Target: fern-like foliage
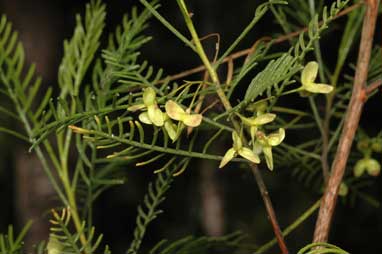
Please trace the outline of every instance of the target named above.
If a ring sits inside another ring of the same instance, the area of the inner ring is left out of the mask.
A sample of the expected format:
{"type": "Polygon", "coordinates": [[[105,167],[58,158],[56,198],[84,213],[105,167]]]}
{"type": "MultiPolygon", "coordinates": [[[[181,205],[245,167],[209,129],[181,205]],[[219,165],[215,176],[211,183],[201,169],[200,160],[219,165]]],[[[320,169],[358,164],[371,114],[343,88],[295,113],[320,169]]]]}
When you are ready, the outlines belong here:
{"type": "MultiPolygon", "coordinates": [[[[290,168],[293,168],[292,175],[301,184],[317,193],[321,193],[323,191],[322,187],[324,183],[322,172],[321,156],[322,152],[322,139],[318,137],[299,144],[288,145],[283,144],[275,149],[276,156],[278,165],[290,168]]],[[[336,128],[330,131],[330,141],[328,146],[329,152],[329,159],[333,158],[336,151],[336,146],[339,140],[340,133],[347,108],[350,100],[352,88],[353,76],[345,75],[345,81],[339,84],[341,85],[336,88],[336,92],[333,96],[334,102],[330,112],[337,124],[336,128]]],[[[349,190],[348,194],[341,199],[349,204],[354,205],[357,200],[362,200],[370,205],[374,207],[379,207],[380,203],[368,194],[368,189],[373,185],[373,181],[368,177],[360,178],[354,177],[352,170],[357,160],[361,158],[359,153],[354,148],[350,155],[344,179],[344,183],[348,186],[349,190]]],[[[382,63],[380,56],[382,55],[380,48],[374,48],[368,75],[368,84],[372,84],[373,82],[382,78],[382,73],[380,67],[382,63]]],[[[350,67],[354,67],[354,64],[350,64],[350,67]]],[[[312,128],[307,125],[306,128],[312,128]]]]}
{"type": "MultiPolygon", "coordinates": [[[[322,12],[322,20],[319,22],[319,16],[315,15],[308,25],[308,32],[306,33],[302,32],[288,53],[285,53],[276,59],[270,61],[263,70],[258,73],[252,80],[247,89],[243,101],[235,108],[243,108],[264,92],[267,91],[267,97],[270,98],[274,94],[276,99],[280,96],[288,85],[294,83],[294,76],[302,67],[302,61],[307,53],[314,49],[314,43],[319,39],[321,34],[328,26],[341,9],[345,7],[348,1],[339,1],[332,3],[329,12],[325,6],[322,12]]],[[[249,61],[245,65],[251,66],[248,70],[252,69],[255,65],[249,61]]],[[[272,104],[275,104],[277,100],[273,100],[272,104]]],[[[243,75],[239,75],[240,79],[243,75]]]]}
{"type": "MultiPolygon", "coordinates": [[[[12,30],[12,24],[7,19],[5,15],[2,15],[0,22],[0,79],[3,86],[0,90],[1,93],[10,99],[15,106],[14,111],[10,109],[0,108],[1,112],[2,112],[21,122],[29,121],[28,118],[35,122],[40,117],[42,110],[47,104],[47,100],[45,97],[41,106],[41,107],[32,110],[33,103],[35,100],[41,85],[41,78],[35,78],[35,66],[33,65],[24,73],[25,52],[22,45],[18,40],[18,34],[12,30]]],[[[22,134],[12,130],[2,127],[1,130],[11,134],[29,142],[30,126],[27,126],[27,134],[22,134]]],[[[51,92],[49,89],[47,93],[49,97],[51,92]]]]}
{"type": "Polygon", "coordinates": [[[328,25],[336,16],[347,4],[350,0],[337,0],[336,2],[332,3],[329,10],[325,5],[322,12],[322,20],[320,24],[319,19],[319,15],[317,14],[313,15],[313,19],[309,22],[308,26],[308,30],[307,34],[309,39],[308,43],[306,43],[304,38],[306,35],[305,33],[301,33],[298,39],[298,43],[294,48],[294,52],[295,56],[299,56],[300,59],[303,59],[306,53],[313,50],[313,44],[320,38],[320,34],[326,29],[328,28],[328,25]]]}
{"type": "Polygon", "coordinates": [[[100,45],[100,39],[104,25],[105,15],[106,17],[105,6],[100,0],[92,0],[91,3],[86,6],[86,15],[83,21],[80,14],[76,16],[77,23],[73,36],[70,41],[64,41],[64,57],[59,68],[58,81],[61,88],[61,96],[64,98],[67,92],[74,96],[78,96],[79,92],[80,86],[88,68],[94,57],[100,45]]]}
{"type": "Polygon", "coordinates": [[[138,206],[138,214],[136,218],[136,227],[133,232],[134,237],[127,252],[129,254],[136,254],[139,250],[146,232],[148,226],[158,215],[162,213],[162,210],[159,209],[159,205],[165,200],[165,196],[170,187],[173,180],[173,175],[172,173],[177,165],[173,164],[168,166],[166,170],[162,173],[158,174],[155,182],[149,184],[148,188],[147,193],[144,197],[143,204],[138,206]]]}
{"type": "MultiPolygon", "coordinates": [[[[302,111],[276,106],[279,97],[302,90],[297,89],[285,90],[298,80],[297,74],[302,68],[306,54],[315,48],[315,54],[319,55],[317,44],[322,33],[349,0],[336,0],[328,10],[320,0],[319,6],[299,0],[289,4],[291,8],[282,9],[277,6],[286,1],[270,0],[258,7],[251,22],[225,52],[211,64],[210,77],[223,62],[268,10],[272,10],[285,32],[290,32],[298,28],[288,21],[292,9],[297,8],[296,22],[307,27],[307,32],[302,32],[296,40],[291,40],[292,47],[286,52],[271,54],[272,43],[257,43],[242,65],[236,69],[226,83],[219,84],[217,80],[170,82],[162,69],[156,68],[140,58],[140,48],[152,38],[142,34],[152,14],[189,47],[198,52],[204,62],[203,52],[195,46],[199,41],[188,22],[194,41],[187,39],[157,12],[158,1],[140,0],[148,8],[139,14],[136,8],[122,19],[122,23],[109,38],[107,47],[100,51],[100,43],[105,21],[105,6],[101,0],[93,0],[87,5],[85,17],[78,16],[73,38],[64,42],[64,56],[58,72],[58,83],[61,90],[58,99],[52,99],[52,87],[48,88],[39,104],[35,105],[36,94],[41,93],[41,79],[35,77],[34,67],[27,69],[24,65],[24,51],[5,16],[0,19],[0,79],[5,88],[0,88],[0,92],[10,98],[16,107],[14,111],[0,106],[0,111],[25,125],[26,134],[20,134],[4,126],[0,127],[0,131],[7,132],[32,143],[63,203],[69,207],[60,213],[53,211],[51,234],[47,245],[41,244],[39,254],[46,248],[49,254],[92,254],[98,251],[103,235],[96,236],[92,221],[92,204],[106,188],[123,183],[118,172],[118,167],[133,162],[136,167],[161,162],[156,181],[150,183],[142,205],[138,206],[138,212],[133,239],[126,253],[135,254],[139,252],[149,224],[162,212],[159,208],[175,176],[183,173],[193,158],[221,161],[224,157],[208,152],[209,146],[221,137],[227,137],[246,128],[243,123],[234,119],[248,113],[243,111],[264,101],[270,101],[270,106],[265,110],[285,114],[266,127],[254,126],[262,131],[282,128],[289,129],[308,129],[314,127],[321,131],[320,112],[312,106],[314,118],[302,111]],[[176,138],[172,138],[164,126],[152,124],[138,117],[137,111],[146,107],[142,89],[155,91],[155,112],[171,121],[177,121],[176,138]],[[217,94],[228,111],[216,113],[211,120],[208,110],[201,113],[196,105],[202,105],[205,95],[217,94]],[[191,128],[185,133],[186,125],[181,118],[197,114],[202,120],[202,125],[191,128]],[[246,93],[232,109],[229,100],[235,88],[245,85],[246,93]],[[263,69],[255,73],[249,84],[242,84],[245,78],[265,59],[269,60],[263,69]],[[169,116],[166,103],[170,101],[177,105],[180,117],[169,116]],[[78,157],[74,168],[69,170],[69,150],[75,147],[78,157]],[[200,135],[205,129],[217,131],[212,137],[205,138],[200,135]],[[42,151],[46,151],[57,175],[52,174],[46,158],[42,151]],[[53,149],[48,137],[56,138],[57,150],[53,149]],[[313,15],[312,7],[317,7],[323,15],[313,15]],[[84,82],[91,78],[91,85],[84,82]],[[199,139],[206,140],[202,145],[199,139]]],[[[323,143],[318,137],[301,144],[282,144],[274,149],[274,156],[280,164],[295,168],[293,174],[302,182],[320,191],[324,181],[321,175],[323,143]]],[[[161,241],[152,249],[151,254],[208,253],[218,246],[231,251],[238,250],[242,234],[234,234],[220,238],[200,237],[186,237],[172,243],[161,241]]],[[[350,81],[337,87],[331,114],[341,124],[334,130],[328,129],[330,138],[327,150],[331,158],[340,132],[346,105],[350,96],[350,81]]],[[[234,162],[248,162],[241,158],[234,158],[238,153],[247,157],[255,148],[255,136],[250,144],[244,144],[245,138],[239,137],[230,151],[234,162]],[[253,145],[253,149],[243,150],[242,146],[253,145]]],[[[7,237],[0,236],[1,253],[19,253],[23,232],[14,242],[11,230],[7,237]]],[[[352,43],[345,39],[358,33],[348,28],[341,43],[346,50],[340,52],[335,74],[341,70],[352,43]]],[[[318,244],[305,247],[299,253],[316,253],[320,250],[336,253],[347,253],[332,245],[318,244]]],[[[370,72],[370,82],[382,78],[381,61],[373,57],[370,72]]],[[[348,173],[345,180],[350,186],[350,195],[361,192],[363,181],[355,181],[348,173]]],[[[348,23],[348,27],[360,25],[360,16],[354,15],[348,23]]],[[[325,65],[319,60],[322,70],[325,65]]],[[[109,253],[107,246],[103,253],[109,253]]]]}
{"type": "MultiPolygon", "coordinates": [[[[153,133],[147,137],[147,132],[139,121],[134,121],[127,118],[127,124],[124,124],[125,120],[118,118],[112,121],[106,116],[103,124],[99,120],[99,126],[96,130],[81,128],[74,126],[70,126],[74,131],[83,135],[85,140],[92,143],[99,149],[106,150],[104,149],[115,151],[109,154],[104,162],[117,160],[119,161],[124,160],[127,162],[140,160],[135,165],[141,166],[158,161],[163,161],[163,157],[167,154],[172,156],[163,165],[163,167],[154,172],[162,172],[167,166],[176,161],[179,163],[179,170],[178,174],[184,171],[192,158],[206,159],[220,161],[223,156],[206,153],[206,151],[196,151],[194,148],[194,143],[198,134],[197,132],[193,133],[190,141],[187,145],[182,144],[182,138],[178,139],[175,143],[172,143],[166,133],[162,133],[159,128],[153,126],[153,133]],[[149,156],[149,160],[144,158],[149,156]]],[[[243,159],[237,158],[232,161],[244,162],[243,159]]],[[[207,142],[206,147],[210,144],[207,142]]]]}
{"type": "MultiPolygon", "coordinates": [[[[53,210],[52,209],[52,214],[53,218],[50,220],[52,227],[51,225],[50,231],[51,231],[48,243],[46,247],[48,254],[72,254],[93,253],[97,250],[102,240],[102,235],[96,236],[94,226],[90,229],[87,235],[87,241],[86,245],[80,242],[81,232],[72,233],[70,229],[71,216],[70,209],[64,208],[60,214],[53,210]]],[[[107,254],[110,253],[107,246],[103,253],[107,254]]],[[[82,225],[82,230],[85,230],[85,221],[82,225]]]]}
{"type": "MultiPolygon", "coordinates": [[[[119,80],[121,76],[137,75],[134,73],[142,73],[146,66],[143,67],[138,61],[140,47],[152,39],[150,36],[144,35],[141,33],[148,27],[148,21],[152,14],[146,10],[145,10],[140,13],[134,7],[130,15],[124,15],[121,26],[118,26],[114,34],[109,36],[109,44],[107,48],[102,51],[102,60],[99,58],[93,70],[92,78],[93,88],[96,95],[97,107],[100,108],[113,104],[113,106],[120,105],[126,102],[126,98],[129,94],[129,88],[125,84],[121,84],[119,80]]],[[[151,2],[157,9],[156,1],[151,2]]]]}
{"type": "Polygon", "coordinates": [[[8,227],[8,231],[7,234],[0,234],[0,254],[19,254],[23,253],[23,240],[28,231],[32,224],[32,223],[30,220],[23,228],[19,234],[15,236],[13,228],[11,225],[8,227]]]}
{"type": "Polygon", "coordinates": [[[251,82],[246,92],[244,99],[246,101],[252,101],[254,100],[265,91],[273,86],[277,86],[280,82],[290,78],[301,68],[294,65],[294,58],[288,54],[284,54],[276,60],[270,61],[263,71],[259,72],[251,82]]]}
{"type": "MultiPolygon", "coordinates": [[[[225,236],[219,237],[209,237],[205,236],[201,237],[189,236],[179,239],[173,242],[169,242],[168,240],[163,240],[153,247],[149,253],[152,254],[201,254],[214,253],[214,251],[219,250],[219,253],[232,253],[241,250],[246,249],[240,244],[244,237],[240,232],[236,232],[225,236]]],[[[248,249],[245,251],[249,251],[248,249]]]]}

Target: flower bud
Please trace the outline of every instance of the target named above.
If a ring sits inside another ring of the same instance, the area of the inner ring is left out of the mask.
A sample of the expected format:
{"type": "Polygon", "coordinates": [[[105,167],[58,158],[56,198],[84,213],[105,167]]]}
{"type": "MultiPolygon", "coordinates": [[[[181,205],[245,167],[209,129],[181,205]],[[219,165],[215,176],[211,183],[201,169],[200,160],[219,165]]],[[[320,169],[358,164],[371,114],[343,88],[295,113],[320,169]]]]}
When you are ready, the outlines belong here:
{"type": "Polygon", "coordinates": [[[145,89],[144,88],[143,95],[143,100],[144,104],[148,107],[152,105],[156,104],[156,94],[154,89],[150,87],[149,87],[145,89]]]}
{"type": "Polygon", "coordinates": [[[232,131],[233,146],[236,151],[238,151],[242,148],[243,144],[242,146],[242,141],[239,135],[235,130],[233,133],[232,131]]]}

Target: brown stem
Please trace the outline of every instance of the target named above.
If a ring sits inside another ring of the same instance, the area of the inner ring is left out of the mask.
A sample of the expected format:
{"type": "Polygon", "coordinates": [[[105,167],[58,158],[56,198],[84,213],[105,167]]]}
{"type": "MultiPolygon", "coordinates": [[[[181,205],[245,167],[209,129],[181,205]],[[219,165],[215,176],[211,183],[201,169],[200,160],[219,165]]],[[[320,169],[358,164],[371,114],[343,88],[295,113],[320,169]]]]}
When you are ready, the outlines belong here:
{"type": "Polygon", "coordinates": [[[282,253],[283,254],[288,254],[289,252],[286,245],[282,232],[278,223],[276,215],[269,195],[265,184],[263,179],[261,175],[261,173],[256,164],[251,164],[251,169],[254,175],[264,203],[267,211],[268,216],[270,221],[276,238],[280,249],[282,253]]]}
{"type": "Polygon", "coordinates": [[[329,232],[338,194],[339,187],[342,181],[346,165],[351,148],[355,133],[357,129],[362,111],[363,106],[366,99],[366,85],[371,52],[377,17],[379,0],[368,0],[364,2],[367,6],[367,10],[365,14],[363,26],[357,65],[351,99],[348,107],[343,129],[335,157],[332,166],[331,174],[323,196],[314,234],[314,242],[326,242],[328,239],[329,232]]]}
{"type": "MultiPolygon", "coordinates": [[[[211,64],[200,41],[194,26],[188,15],[184,15],[186,23],[192,36],[193,37],[196,49],[200,58],[204,64],[208,72],[212,82],[216,85],[216,92],[220,100],[226,111],[232,110],[232,106],[229,100],[226,96],[221,86],[219,78],[215,70],[211,64]]],[[[289,253],[284,240],[283,236],[279,227],[275,213],[273,208],[271,202],[269,195],[257,165],[250,163],[251,168],[254,175],[264,201],[269,218],[271,222],[274,233],[278,241],[281,250],[283,254],[287,254],[289,253]]],[[[233,118],[232,123],[236,131],[239,133],[241,128],[239,123],[233,118]]],[[[243,145],[248,143],[244,136],[242,137],[243,145]]],[[[185,8],[185,13],[188,13],[185,8]]]]}

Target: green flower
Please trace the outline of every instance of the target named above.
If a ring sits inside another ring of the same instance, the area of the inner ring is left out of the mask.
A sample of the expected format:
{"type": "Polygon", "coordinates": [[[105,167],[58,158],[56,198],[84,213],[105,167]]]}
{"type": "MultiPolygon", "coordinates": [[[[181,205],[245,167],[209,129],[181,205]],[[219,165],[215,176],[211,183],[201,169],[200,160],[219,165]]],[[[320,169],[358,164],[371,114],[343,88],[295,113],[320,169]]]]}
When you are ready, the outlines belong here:
{"type": "Polygon", "coordinates": [[[263,132],[259,131],[256,134],[257,139],[257,143],[261,146],[266,160],[267,165],[270,170],[273,170],[273,162],[272,147],[278,145],[284,140],[285,136],[285,130],[281,127],[278,132],[273,133],[267,136],[263,132]]]}
{"type": "Polygon", "coordinates": [[[359,160],[355,165],[353,172],[356,178],[362,176],[366,170],[368,174],[372,176],[377,176],[380,174],[381,168],[381,164],[376,160],[372,158],[365,157],[365,158],[359,160]]]}
{"type": "Polygon", "coordinates": [[[174,141],[178,138],[179,134],[179,129],[172,121],[166,113],[164,113],[164,127],[171,140],[174,141]]]}
{"type": "MultiPolygon", "coordinates": [[[[172,141],[174,141],[177,139],[178,135],[178,129],[177,127],[172,121],[166,113],[161,112],[163,115],[163,119],[164,123],[163,126],[169,136],[172,141]]],[[[153,124],[148,114],[148,112],[144,112],[139,115],[139,119],[142,123],[149,124],[149,125],[153,124]]]]}
{"type": "Polygon", "coordinates": [[[200,114],[192,114],[189,112],[187,112],[180,106],[175,102],[171,100],[170,100],[166,102],[165,107],[167,115],[172,119],[181,122],[187,126],[192,127],[196,127],[200,125],[202,120],[202,115],[200,114]]]}
{"type": "Polygon", "coordinates": [[[247,118],[240,115],[239,116],[244,124],[250,127],[250,132],[252,140],[253,142],[257,131],[259,126],[267,124],[273,121],[276,117],[276,114],[266,113],[265,114],[261,114],[255,117],[253,117],[247,118]]]}
{"type": "Polygon", "coordinates": [[[156,99],[156,94],[154,89],[150,87],[147,88],[143,90],[143,104],[134,105],[128,108],[128,110],[133,111],[144,109],[147,109],[147,111],[140,114],[139,116],[139,120],[144,123],[148,124],[152,124],[156,126],[160,127],[164,125],[164,115],[163,113],[158,106],[156,99]]]}
{"type": "Polygon", "coordinates": [[[329,85],[325,84],[321,84],[315,83],[314,82],[317,76],[319,66],[317,62],[313,61],[310,61],[304,68],[302,72],[301,77],[302,89],[312,93],[321,93],[325,94],[330,93],[333,89],[333,87],[329,85]]]}
{"type": "Polygon", "coordinates": [[[261,162],[257,154],[255,154],[252,150],[248,148],[243,146],[241,139],[237,132],[234,131],[232,134],[233,143],[233,147],[228,150],[224,156],[219,166],[219,169],[223,167],[230,161],[239,154],[239,155],[252,162],[257,164],[261,162]]]}

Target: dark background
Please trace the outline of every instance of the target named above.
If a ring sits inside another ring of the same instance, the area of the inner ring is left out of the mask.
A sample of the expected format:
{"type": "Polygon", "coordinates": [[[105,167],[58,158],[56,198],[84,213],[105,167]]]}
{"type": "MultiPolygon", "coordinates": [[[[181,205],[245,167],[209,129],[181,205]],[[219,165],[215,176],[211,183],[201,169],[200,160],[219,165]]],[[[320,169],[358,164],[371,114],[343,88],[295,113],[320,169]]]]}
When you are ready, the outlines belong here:
{"type": "MultiPolygon", "coordinates": [[[[251,173],[241,169],[229,168],[219,171],[215,170],[217,165],[195,161],[189,169],[174,182],[172,190],[163,206],[165,213],[150,226],[143,248],[147,249],[163,238],[174,239],[191,234],[199,235],[228,233],[237,230],[241,230],[249,235],[248,242],[259,246],[273,237],[259,193],[251,173]],[[219,198],[220,220],[217,231],[213,231],[203,219],[209,211],[203,204],[208,199],[208,195],[219,198]]],[[[28,147],[0,133],[0,232],[4,232],[8,224],[14,224],[19,228],[28,217],[36,220],[29,242],[38,241],[47,238],[48,208],[55,203],[54,197],[36,159],[26,151],[28,147]]],[[[76,13],[83,13],[86,1],[10,0],[0,0],[0,8],[14,24],[26,49],[27,61],[36,63],[38,72],[43,76],[45,85],[55,85],[57,69],[62,55],[62,40],[71,36],[75,21],[74,17],[76,13]]],[[[110,245],[114,253],[123,253],[131,239],[136,213],[136,206],[142,199],[148,182],[154,178],[151,169],[138,170],[126,168],[127,184],[110,190],[104,193],[95,205],[96,225],[97,231],[105,233],[105,242],[110,245]]],[[[382,236],[381,225],[381,208],[376,209],[361,200],[353,206],[343,202],[339,202],[331,233],[331,242],[355,253],[381,253],[380,242],[382,236]]],[[[248,0],[235,1],[203,0],[194,0],[189,3],[201,35],[217,31],[221,36],[221,48],[225,49],[251,18],[258,1],[248,0]]],[[[318,199],[319,195],[296,181],[290,174],[292,169],[283,168],[271,173],[263,171],[282,228],[286,226],[318,199]]],[[[200,64],[199,60],[180,42],[157,22],[153,19],[147,32],[155,38],[142,49],[142,59],[147,59],[155,66],[163,67],[169,75],[200,64]]],[[[361,123],[373,134],[381,130],[381,96],[379,95],[367,103],[361,123]]],[[[106,1],[108,7],[107,26],[106,31],[112,31],[123,15],[133,5],[139,5],[137,1],[106,1]]],[[[287,240],[289,248],[295,251],[312,240],[315,215],[293,233],[287,240]]],[[[248,48],[259,37],[281,31],[269,14],[263,20],[239,47],[248,48]]],[[[325,35],[322,40],[323,53],[334,63],[343,18],[336,23],[330,34],[325,35]]],[[[170,1],[162,1],[164,6],[159,10],[181,30],[186,34],[181,17],[174,2],[170,1]]],[[[381,201],[381,176],[370,192],[381,201]]],[[[211,54],[215,43],[211,40],[205,43],[211,54]]],[[[376,35],[380,38],[380,30],[376,35]]]]}

